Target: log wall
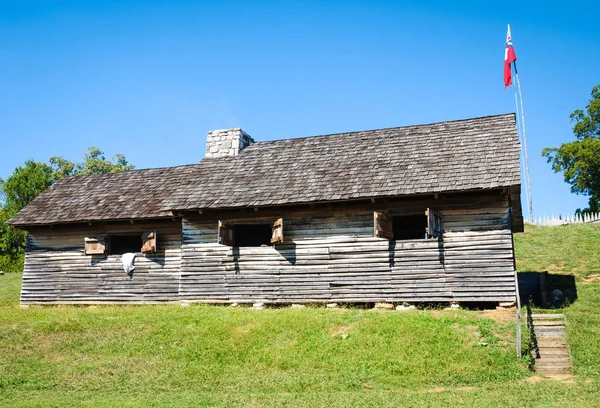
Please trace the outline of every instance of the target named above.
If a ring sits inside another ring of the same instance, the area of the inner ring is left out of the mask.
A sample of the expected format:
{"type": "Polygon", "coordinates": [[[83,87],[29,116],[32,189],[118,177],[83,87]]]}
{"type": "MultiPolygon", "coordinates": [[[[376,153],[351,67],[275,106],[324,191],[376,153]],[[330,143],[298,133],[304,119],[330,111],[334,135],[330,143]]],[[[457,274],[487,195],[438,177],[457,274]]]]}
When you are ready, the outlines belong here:
{"type": "Polygon", "coordinates": [[[83,226],[69,226],[31,229],[28,235],[21,298],[21,304],[110,303],[150,303],[177,300],[181,265],[181,223],[179,219],[175,221],[145,222],[83,226]],[[158,249],[156,253],[148,254],[137,253],[132,277],[125,273],[122,266],[120,255],[84,255],[84,237],[88,235],[112,233],[141,233],[153,230],[157,231],[158,241],[158,249]]]}
{"type": "Polygon", "coordinates": [[[317,302],[416,302],[479,301],[502,302],[515,300],[515,275],[509,204],[506,198],[496,196],[465,199],[446,199],[390,204],[349,205],[344,207],[267,210],[188,216],[182,220],[31,229],[29,233],[21,300],[23,304],[46,303],[138,303],[171,301],[296,303],[317,302]],[[389,210],[394,215],[423,211],[429,207],[442,210],[443,239],[389,240],[373,237],[373,210],[389,210]],[[128,276],[122,268],[120,255],[84,255],[84,236],[102,233],[141,233],[157,230],[158,250],[156,254],[137,254],[133,276],[128,276]],[[273,221],[281,217],[284,221],[284,242],[275,246],[237,248],[217,244],[218,220],[238,221],[251,220],[273,221]]]}
{"type": "Polygon", "coordinates": [[[443,239],[426,239],[390,241],[373,237],[373,213],[371,209],[331,209],[269,212],[190,217],[183,219],[182,269],[179,294],[181,299],[203,302],[256,302],[275,303],[298,302],[391,302],[482,301],[499,302],[516,301],[514,259],[508,200],[501,197],[476,198],[469,202],[453,200],[435,200],[381,207],[395,214],[424,211],[428,206],[443,210],[443,239]],[[217,223],[219,219],[235,222],[246,219],[272,221],[281,216],[284,220],[284,242],[276,247],[236,248],[217,244],[217,223]]]}

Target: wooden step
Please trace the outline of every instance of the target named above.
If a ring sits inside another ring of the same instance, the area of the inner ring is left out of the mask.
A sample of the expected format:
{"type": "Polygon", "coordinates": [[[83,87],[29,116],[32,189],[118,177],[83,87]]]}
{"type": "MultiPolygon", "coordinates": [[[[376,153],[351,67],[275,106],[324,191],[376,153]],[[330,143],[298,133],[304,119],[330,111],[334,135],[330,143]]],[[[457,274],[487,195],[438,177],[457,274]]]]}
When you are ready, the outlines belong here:
{"type": "Polygon", "coordinates": [[[548,329],[541,329],[537,328],[534,332],[537,338],[544,337],[561,337],[565,335],[566,333],[567,332],[563,329],[558,328],[548,329]]]}
{"type": "Polygon", "coordinates": [[[537,351],[540,355],[545,354],[552,355],[556,354],[556,355],[564,353],[568,355],[569,353],[569,349],[568,351],[566,347],[539,347],[537,351]]]}
{"type": "Polygon", "coordinates": [[[562,339],[555,341],[540,341],[538,338],[538,349],[551,348],[555,348],[566,349],[567,345],[563,338],[562,339]]]}
{"type": "Polygon", "coordinates": [[[542,335],[537,335],[535,336],[537,340],[538,346],[538,347],[542,345],[543,344],[552,344],[552,347],[556,347],[556,343],[565,345],[567,344],[564,336],[557,336],[556,333],[548,333],[550,334],[542,335]]]}
{"type": "Polygon", "coordinates": [[[564,319],[564,314],[538,314],[535,313],[531,314],[531,316],[534,321],[537,319],[564,319]]]}
{"type": "Polygon", "coordinates": [[[567,351],[567,347],[566,344],[563,339],[562,341],[552,342],[542,342],[542,344],[541,345],[538,341],[538,346],[537,344],[539,350],[553,351],[562,350],[567,351]]]}
{"type": "Polygon", "coordinates": [[[560,327],[564,327],[565,325],[564,321],[554,320],[542,320],[538,321],[534,321],[533,324],[534,328],[541,327],[554,327],[556,326],[560,327]]]}
{"type": "Polygon", "coordinates": [[[543,374],[566,374],[571,372],[571,368],[569,367],[559,367],[545,368],[547,367],[542,368],[538,368],[536,367],[535,369],[536,373],[543,374]]]}
{"type": "Polygon", "coordinates": [[[565,327],[564,325],[558,326],[535,326],[534,324],[534,332],[542,332],[561,331],[565,331],[565,327]]]}
{"type": "Polygon", "coordinates": [[[560,314],[532,314],[532,320],[533,330],[537,343],[537,353],[535,361],[535,372],[542,374],[567,374],[571,372],[571,363],[566,342],[566,331],[564,319],[564,315],[560,314]]]}
{"type": "Polygon", "coordinates": [[[543,357],[545,358],[540,358],[536,359],[536,366],[540,365],[538,364],[545,365],[561,365],[566,364],[570,365],[570,359],[566,357],[543,357]]]}
{"type": "Polygon", "coordinates": [[[539,356],[540,354],[540,358],[551,357],[549,358],[556,357],[569,357],[569,353],[565,347],[561,347],[561,348],[552,349],[544,348],[540,348],[538,351],[539,356]]]}

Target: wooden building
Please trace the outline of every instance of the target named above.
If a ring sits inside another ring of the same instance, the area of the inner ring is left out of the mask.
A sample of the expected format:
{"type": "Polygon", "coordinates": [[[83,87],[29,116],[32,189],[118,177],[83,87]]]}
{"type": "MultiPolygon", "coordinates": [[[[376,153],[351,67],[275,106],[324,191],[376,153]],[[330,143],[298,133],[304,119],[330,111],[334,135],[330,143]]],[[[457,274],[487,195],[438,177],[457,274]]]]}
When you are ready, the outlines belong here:
{"type": "Polygon", "coordinates": [[[516,300],[516,280],[512,234],[523,230],[520,196],[519,143],[513,114],[439,123],[264,142],[256,142],[240,129],[213,131],[208,134],[206,157],[197,164],[167,168],[137,170],[116,174],[69,177],[61,179],[8,222],[28,231],[21,304],[100,303],[146,303],[171,301],[296,303],[303,302],[511,302],[516,300]],[[136,253],[134,273],[126,274],[121,263],[123,253],[136,253]]]}

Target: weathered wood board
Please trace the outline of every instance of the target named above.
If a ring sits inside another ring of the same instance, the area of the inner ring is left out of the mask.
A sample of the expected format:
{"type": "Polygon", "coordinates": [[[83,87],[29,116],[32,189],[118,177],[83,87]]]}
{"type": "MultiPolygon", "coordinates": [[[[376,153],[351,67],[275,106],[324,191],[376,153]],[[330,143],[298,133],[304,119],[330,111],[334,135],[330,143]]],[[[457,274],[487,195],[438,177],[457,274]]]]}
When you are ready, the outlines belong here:
{"type": "Polygon", "coordinates": [[[339,207],[269,210],[188,215],[181,219],[35,228],[29,232],[21,299],[22,304],[51,303],[150,303],[183,300],[195,302],[262,302],[273,303],[326,302],[413,302],[478,301],[503,302],[515,300],[514,258],[509,203],[505,196],[499,195],[485,197],[380,203],[339,207]],[[422,213],[427,207],[441,212],[443,237],[396,241],[374,236],[374,209],[394,216],[409,213],[422,213]],[[85,254],[84,237],[135,232],[155,239],[148,245],[150,252],[137,254],[133,276],[123,272],[120,255],[85,254]],[[278,243],[273,246],[236,248],[219,243],[219,225],[241,221],[260,220],[274,224],[278,243]]]}
{"type": "Polygon", "coordinates": [[[50,228],[40,228],[29,230],[21,296],[21,304],[50,303],[136,303],[173,301],[178,299],[179,280],[181,269],[181,223],[178,219],[174,221],[163,221],[110,224],[102,225],[69,226],[50,228]],[[124,271],[121,262],[121,255],[106,255],[102,254],[86,255],[84,237],[111,234],[140,233],[140,252],[136,254],[135,268],[131,277],[124,271]],[[155,252],[142,253],[142,234],[151,231],[157,238],[154,244],[157,248],[155,252]]]}
{"type": "Polygon", "coordinates": [[[334,209],[302,213],[266,212],[208,217],[188,217],[183,220],[182,270],[179,293],[181,299],[203,302],[375,302],[379,301],[394,302],[481,301],[502,302],[515,300],[514,258],[508,201],[499,196],[468,203],[435,201],[384,208],[392,215],[421,211],[429,206],[442,210],[443,234],[442,239],[426,239],[395,241],[374,237],[374,214],[371,210],[338,211],[334,209]],[[237,222],[245,217],[262,217],[267,220],[283,217],[285,221],[285,241],[273,247],[236,248],[217,244],[217,221],[237,222]]]}

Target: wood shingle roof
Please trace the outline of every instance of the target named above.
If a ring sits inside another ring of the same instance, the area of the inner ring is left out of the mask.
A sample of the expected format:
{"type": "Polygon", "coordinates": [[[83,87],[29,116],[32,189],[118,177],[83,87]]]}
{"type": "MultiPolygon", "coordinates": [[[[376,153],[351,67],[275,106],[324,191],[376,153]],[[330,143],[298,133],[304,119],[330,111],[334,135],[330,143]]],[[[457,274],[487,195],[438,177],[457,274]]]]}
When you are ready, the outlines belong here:
{"type": "Polygon", "coordinates": [[[247,147],[236,156],[203,159],[199,164],[167,168],[138,170],[115,174],[71,177],[62,179],[42,194],[9,222],[14,225],[24,226],[73,222],[163,217],[171,215],[170,211],[268,206],[446,192],[488,189],[520,185],[519,144],[514,113],[494,116],[448,122],[254,143],[247,147]]]}

